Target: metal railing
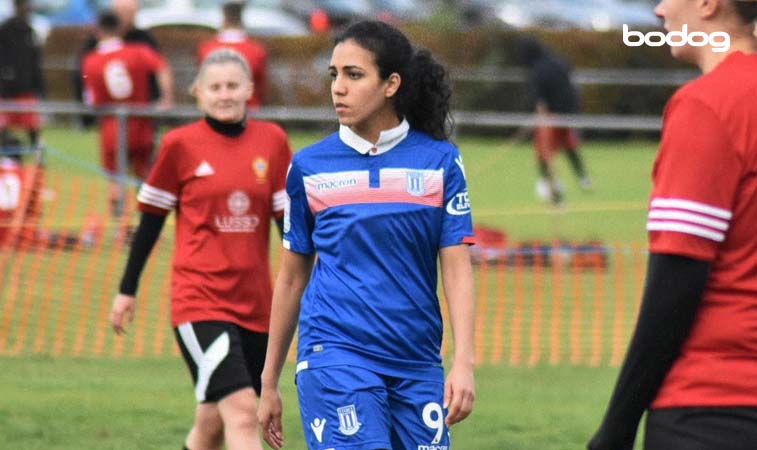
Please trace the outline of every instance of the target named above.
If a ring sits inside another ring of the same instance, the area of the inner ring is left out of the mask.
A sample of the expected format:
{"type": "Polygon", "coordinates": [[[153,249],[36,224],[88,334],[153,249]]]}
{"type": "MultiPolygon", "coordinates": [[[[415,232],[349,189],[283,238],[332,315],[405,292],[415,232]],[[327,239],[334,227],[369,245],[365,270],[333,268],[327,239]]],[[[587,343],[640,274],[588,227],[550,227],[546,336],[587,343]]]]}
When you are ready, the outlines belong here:
{"type": "MultiPolygon", "coordinates": [[[[548,118],[539,117],[534,114],[478,111],[453,111],[452,115],[456,126],[471,126],[479,128],[498,129],[533,127],[537,125],[545,125],[583,129],[650,131],[659,131],[661,127],[661,116],[621,115],[556,114],[548,118]]],[[[0,101],[0,112],[35,112],[47,115],[61,115],[74,116],[78,115],[115,116],[118,124],[118,142],[116,180],[125,183],[129,182],[126,175],[128,133],[127,122],[130,117],[149,117],[163,119],[184,119],[191,120],[201,117],[201,113],[195,106],[181,105],[168,109],[162,109],[151,106],[121,105],[94,108],[76,102],[66,101],[41,101],[35,104],[0,101]]],[[[267,106],[251,113],[251,117],[283,123],[293,122],[306,123],[336,123],[335,111],[329,107],[289,107],[267,106]]]]}

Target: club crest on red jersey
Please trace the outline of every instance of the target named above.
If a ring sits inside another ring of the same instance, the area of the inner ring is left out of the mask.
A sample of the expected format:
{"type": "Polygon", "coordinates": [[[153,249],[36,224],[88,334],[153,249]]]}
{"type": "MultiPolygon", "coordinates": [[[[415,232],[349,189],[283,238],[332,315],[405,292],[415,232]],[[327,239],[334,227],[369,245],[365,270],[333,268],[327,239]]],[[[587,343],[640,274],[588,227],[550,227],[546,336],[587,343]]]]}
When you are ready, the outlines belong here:
{"type": "Polygon", "coordinates": [[[252,164],[252,168],[258,182],[262,182],[266,181],[267,177],[268,167],[268,161],[261,157],[258,157],[253,160],[252,164]]]}

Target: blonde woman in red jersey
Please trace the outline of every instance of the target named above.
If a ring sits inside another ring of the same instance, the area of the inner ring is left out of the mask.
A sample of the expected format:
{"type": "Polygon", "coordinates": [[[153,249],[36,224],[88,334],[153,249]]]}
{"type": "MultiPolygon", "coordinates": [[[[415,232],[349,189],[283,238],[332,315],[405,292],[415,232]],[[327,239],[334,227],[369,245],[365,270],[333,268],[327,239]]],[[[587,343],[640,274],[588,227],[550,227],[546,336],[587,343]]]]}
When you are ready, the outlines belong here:
{"type": "Polygon", "coordinates": [[[653,186],[647,223],[650,251],[646,284],[637,326],[604,420],[588,447],[592,450],[632,450],[641,414],[647,411],[644,445],[645,450],[752,450],[757,448],[757,203],[757,41],[754,36],[754,22],[757,17],[757,0],[662,0],[655,10],[667,30],[677,32],[672,41],[682,42],[681,34],[688,34],[688,44],[670,47],[674,58],[696,64],[704,74],[678,90],[666,106],[660,147],[653,171],[653,186]]]}
{"type": "Polygon", "coordinates": [[[194,381],[197,404],[195,421],[184,446],[190,450],[226,449],[262,449],[257,430],[256,404],[268,335],[271,294],[269,259],[269,232],[272,218],[281,231],[283,212],[286,204],[285,179],[291,152],[285,132],[276,124],[246,119],[245,105],[253,90],[249,66],[238,52],[221,48],[205,58],[191,89],[206,117],[165,134],[157,162],[138,194],[138,204],[142,214],[119,291],[113,302],[110,323],[117,334],[124,334],[126,323],[133,319],[139,275],[170,211],[176,211],[176,242],[172,269],[171,320],[179,344],[194,381]]]}

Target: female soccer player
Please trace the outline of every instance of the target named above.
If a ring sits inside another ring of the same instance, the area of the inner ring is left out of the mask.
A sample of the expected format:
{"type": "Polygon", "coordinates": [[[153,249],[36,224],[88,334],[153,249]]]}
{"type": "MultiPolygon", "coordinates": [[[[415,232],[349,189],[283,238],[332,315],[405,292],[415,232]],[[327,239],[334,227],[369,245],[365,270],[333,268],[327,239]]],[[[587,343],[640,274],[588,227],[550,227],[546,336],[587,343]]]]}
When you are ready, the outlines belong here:
{"type": "Polygon", "coordinates": [[[329,66],[332,99],[341,126],[338,132],[296,154],[287,177],[287,193],[290,199],[284,221],[284,248],[281,270],[275,285],[268,352],[263,375],[263,388],[258,415],[266,441],[276,450],[283,445],[281,400],[277,385],[299,316],[298,362],[296,378],[302,422],[309,449],[449,449],[448,427],[470,415],[474,399],[473,327],[474,311],[472,271],[467,243],[472,239],[472,225],[462,157],[449,139],[449,86],[444,68],[426,50],[415,51],[405,36],[385,23],[369,21],[355,24],[337,38],[329,66]],[[437,288],[437,257],[440,264],[454,339],[454,358],[445,383],[441,358],[442,324],[437,288]]]}
{"type": "Polygon", "coordinates": [[[271,219],[275,219],[280,228],[286,201],[285,186],[286,171],[291,159],[291,151],[284,131],[272,123],[249,120],[245,117],[246,102],[252,94],[251,72],[243,57],[233,50],[221,49],[210,54],[204,61],[191,88],[206,118],[166,133],[157,162],[139,193],[138,202],[142,215],[118,294],[113,301],[111,324],[117,334],[125,332],[125,323],[133,318],[138,278],[169,212],[176,210],[176,243],[173,261],[171,311],[177,339],[194,381],[197,403],[195,423],[186,440],[188,450],[221,449],[225,440],[227,449],[262,449],[255,414],[255,393],[260,394],[260,377],[266,348],[271,299],[269,259],[269,232],[271,219]]]}
{"type": "Polygon", "coordinates": [[[655,10],[668,30],[680,31],[687,24],[689,37],[688,45],[670,48],[675,58],[695,63],[704,74],[678,90],[666,105],[662,138],[653,173],[654,182],[647,224],[651,244],[646,284],[637,326],[603,423],[589,444],[591,450],[632,450],[640,416],[648,409],[644,447],[648,450],[745,450],[757,447],[757,221],[757,41],[753,35],[757,1],[721,0],[662,0],[655,10]],[[722,47],[726,31],[731,46],[726,52],[714,51],[722,47]]]}

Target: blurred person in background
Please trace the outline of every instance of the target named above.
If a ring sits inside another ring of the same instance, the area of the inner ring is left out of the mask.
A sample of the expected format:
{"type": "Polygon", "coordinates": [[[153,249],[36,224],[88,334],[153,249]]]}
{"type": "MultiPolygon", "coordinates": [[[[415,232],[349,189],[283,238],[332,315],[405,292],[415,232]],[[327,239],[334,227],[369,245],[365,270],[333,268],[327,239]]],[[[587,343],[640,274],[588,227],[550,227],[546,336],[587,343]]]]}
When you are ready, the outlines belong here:
{"type": "MultiPolygon", "coordinates": [[[[98,46],[85,56],[82,65],[82,72],[86,95],[93,106],[111,106],[117,104],[133,106],[148,106],[151,102],[149,83],[151,74],[155,74],[160,86],[161,97],[157,104],[164,109],[173,105],[173,76],[169,65],[162,56],[147,45],[125,42],[121,36],[122,27],[119,17],[112,11],[103,11],[98,18],[98,46]]],[[[129,167],[117,167],[119,135],[118,120],[114,115],[101,117],[100,132],[101,161],[104,169],[111,176],[117,175],[119,170],[125,173],[130,167],[138,178],[145,179],[149,171],[152,160],[154,141],[154,120],[148,117],[130,117],[127,122],[127,158],[129,167]]],[[[112,178],[110,184],[111,217],[120,218],[123,214],[125,192],[121,183],[112,178]]]]}
{"type": "Polygon", "coordinates": [[[185,450],[220,450],[225,443],[229,450],[263,449],[257,429],[255,396],[260,394],[260,376],[266,352],[272,291],[269,258],[269,239],[271,220],[282,231],[282,219],[286,203],[285,180],[292,153],[285,132],[273,123],[247,119],[246,103],[253,91],[251,72],[242,55],[230,49],[218,49],[204,59],[191,89],[205,118],[172,130],[164,136],[156,164],[138,194],[138,206],[142,214],[111,314],[111,324],[116,333],[122,334],[134,315],[139,276],[170,212],[176,212],[175,246],[172,271],[171,322],[183,356],[194,381],[197,404],[194,424],[186,440],[185,450]]]}
{"type": "Polygon", "coordinates": [[[259,109],[264,99],[267,83],[267,53],[264,44],[250,37],[245,30],[242,17],[244,2],[240,1],[227,1],[222,4],[223,20],[222,28],[214,38],[200,43],[197,49],[197,60],[200,65],[205,57],[217,48],[230,48],[236,50],[245,57],[253,73],[254,93],[248,102],[248,107],[255,110],[259,109]]]}
{"type": "Polygon", "coordinates": [[[753,34],[757,10],[757,1],[721,0],[662,0],[655,9],[668,32],[683,30],[708,36],[708,45],[670,47],[674,58],[697,65],[704,74],[680,88],[666,105],[659,151],[653,169],[653,185],[647,223],[649,235],[649,255],[645,288],[636,328],[602,424],[588,445],[591,450],[632,450],[641,415],[647,410],[644,444],[645,450],[752,450],[757,447],[757,231],[757,41],[753,34]],[[726,38],[731,42],[728,51],[714,51],[714,44],[722,45],[726,38]]]}
{"type": "MultiPolygon", "coordinates": [[[[159,53],[159,46],[157,41],[149,31],[137,28],[134,23],[139,4],[138,0],[112,0],[111,9],[119,18],[121,25],[120,35],[124,42],[145,44],[159,53]]],[[[79,52],[78,67],[74,74],[73,82],[75,95],[77,100],[86,103],[87,101],[84,95],[84,87],[82,81],[82,63],[85,56],[97,47],[99,38],[96,32],[88,36],[79,52]]],[[[155,74],[151,74],[149,84],[150,100],[157,101],[161,96],[160,86],[155,74]]],[[[86,127],[92,126],[96,121],[95,116],[85,115],[80,117],[81,124],[86,127]]]]}
{"type": "MultiPolygon", "coordinates": [[[[42,52],[39,40],[29,22],[29,17],[31,13],[31,0],[14,0],[15,14],[0,25],[0,101],[9,101],[33,105],[44,96],[44,84],[42,66],[42,52]]],[[[36,149],[40,144],[40,133],[41,121],[39,113],[33,112],[4,113],[0,111],[0,148],[4,147],[11,142],[9,127],[17,127],[27,131],[30,146],[36,149]]]]}
{"type": "Polygon", "coordinates": [[[332,100],[340,123],[339,131],[295,154],[287,179],[288,206],[284,220],[284,247],[273,299],[268,353],[262,378],[263,388],[258,415],[266,441],[276,450],[284,444],[279,378],[295,329],[299,325],[296,378],[302,425],[309,449],[388,449],[449,448],[449,427],[470,415],[475,397],[473,340],[474,316],[473,276],[468,244],[472,242],[472,222],[462,158],[450,139],[449,101],[451,89],[446,71],[427,50],[415,50],[405,36],[394,27],[376,20],[354,23],[336,39],[329,68],[332,100]],[[440,267],[454,342],[454,354],[446,381],[440,353],[443,323],[437,289],[437,262],[440,267]]]}
{"type": "MultiPolygon", "coordinates": [[[[580,98],[578,89],[571,80],[571,68],[568,62],[548,49],[542,42],[531,36],[524,36],[517,39],[514,44],[515,59],[518,64],[526,67],[528,71],[527,80],[527,90],[529,103],[537,116],[537,120],[548,120],[552,114],[577,114],[580,110],[580,98]]],[[[592,184],[579,150],[579,134],[571,128],[546,125],[536,125],[533,139],[540,179],[538,180],[536,190],[540,198],[547,199],[554,205],[560,205],[564,199],[564,190],[555,172],[553,161],[554,155],[561,151],[566,155],[582,189],[591,190],[592,184]]]]}

